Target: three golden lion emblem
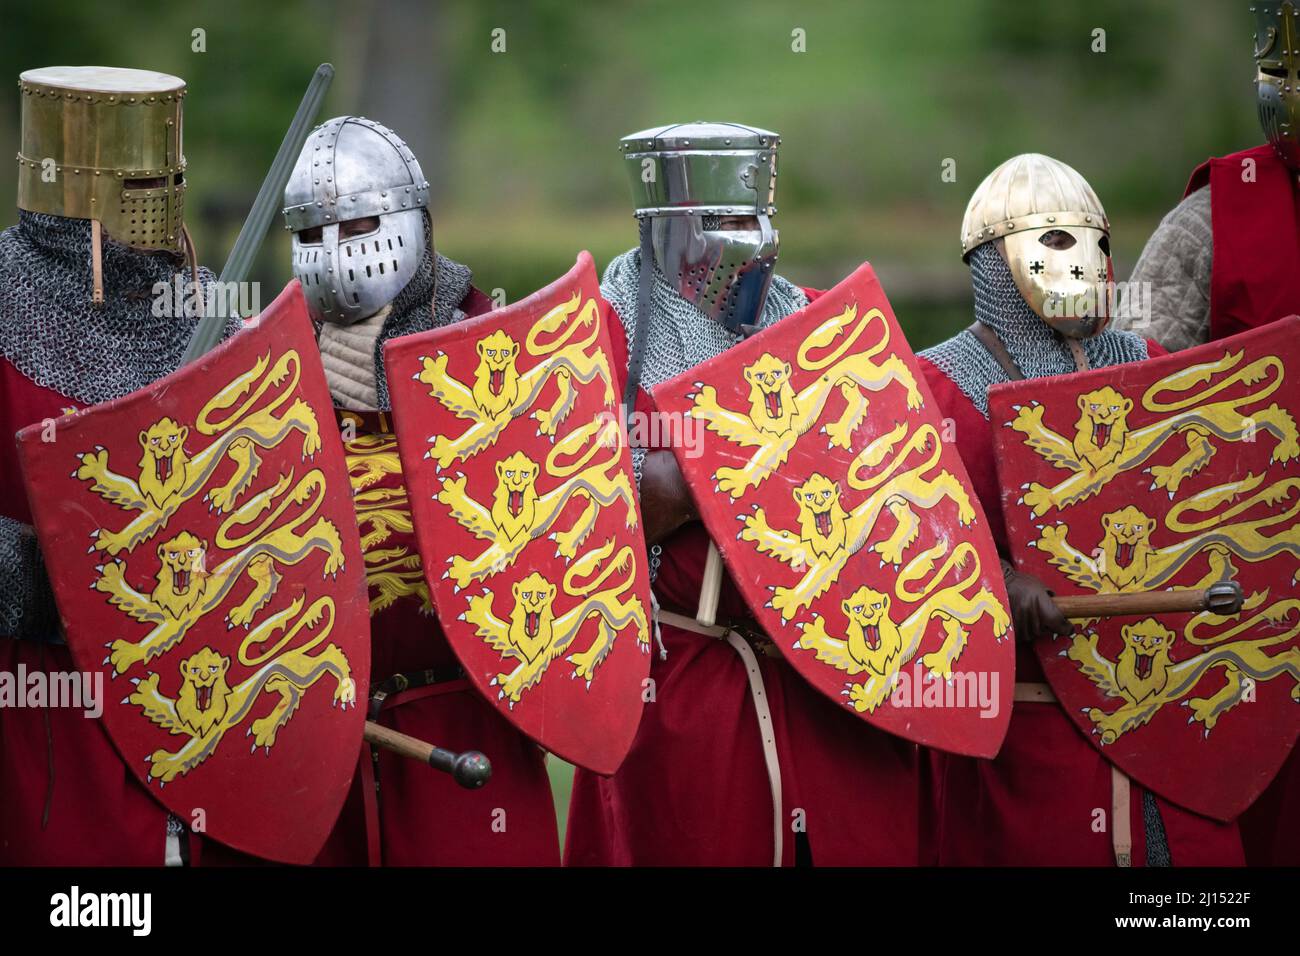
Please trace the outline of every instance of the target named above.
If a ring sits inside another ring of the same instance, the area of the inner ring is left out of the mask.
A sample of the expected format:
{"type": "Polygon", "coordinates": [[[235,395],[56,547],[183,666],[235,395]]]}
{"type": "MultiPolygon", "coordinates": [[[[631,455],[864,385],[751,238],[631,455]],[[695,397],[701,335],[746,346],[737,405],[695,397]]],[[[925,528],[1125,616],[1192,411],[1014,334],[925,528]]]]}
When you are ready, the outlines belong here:
{"type": "MultiPolygon", "coordinates": [[[[1019,500],[1035,519],[1055,514],[1102,492],[1117,476],[1144,465],[1153,491],[1164,490],[1170,499],[1228,443],[1271,441],[1270,464],[1281,465],[1300,459],[1295,417],[1271,399],[1284,385],[1286,371],[1280,358],[1269,354],[1244,364],[1242,351],[1226,351],[1218,360],[1191,365],[1161,378],[1142,392],[1142,409],[1161,416],[1137,429],[1128,425],[1134,402],[1108,386],[1079,395],[1075,433],[1070,439],[1042,424],[1046,407],[1036,402],[1011,408],[1015,415],[1006,425],[1025,436],[1022,443],[1067,476],[1053,486],[1027,482],[1019,500]],[[1147,465],[1161,448],[1180,439],[1184,448],[1170,464],[1147,465]],[[1236,398],[1220,397],[1236,386],[1236,398]]],[[[1095,526],[1053,518],[1031,543],[1071,582],[1100,594],[1164,588],[1183,570],[1203,560],[1205,570],[1192,586],[1202,587],[1237,576],[1237,562],[1258,563],[1300,554],[1300,479],[1267,471],[1215,484],[1182,498],[1158,515],[1132,504],[1104,513],[1095,526]]],[[[1086,713],[1103,746],[1148,723],[1165,704],[1176,703],[1188,709],[1188,720],[1207,736],[1220,718],[1253,692],[1255,684],[1286,675],[1296,682],[1289,696],[1300,702],[1300,649],[1294,643],[1300,624],[1290,621],[1300,608],[1295,599],[1263,589],[1248,596],[1240,616],[1224,617],[1207,612],[1193,616],[1178,633],[1150,617],[1122,627],[1123,647],[1114,661],[1100,654],[1096,632],[1075,633],[1066,654],[1105,696],[1121,701],[1114,711],[1092,706],[1086,713]],[[1192,696],[1204,675],[1220,672],[1222,686],[1209,696],[1192,696]],[[1180,642],[1197,652],[1178,661],[1170,654],[1180,642]],[[1241,638],[1252,629],[1265,637],[1241,638]]],[[[1290,587],[1300,582],[1300,572],[1292,572],[1290,587]]]]}
{"type": "Polygon", "coordinates": [[[91,586],[124,615],[148,630],[139,638],[109,641],[106,662],[114,676],[130,674],[182,644],[196,625],[234,596],[243,595],[225,614],[226,627],[246,630],[236,654],[241,665],[254,668],[252,675],[232,687],[225,680],[232,660],[206,645],[180,662],[181,690],[174,700],[161,694],[156,672],[132,678],[134,689],[125,700],[151,722],[186,741],[175,750],[158,749],[149,756],[149,778],[162,785],[194,769],[215,752],[226,732],[243,723],[262,693],[279,696],[270,713],[251,721],[248,732],[255,748],[270,749],[304,693],[327,675],[335,681],[334,704],[356,705],[347,656],[332,642],[313,655],[334,626],[334,601],[325,595],[310,602],[299,593],[287,605],[272,609],[284,568],[322,554],[324,576],[336,575],[344,565],[343,543],[333,522],[317,514],[325,498],[325,475],[317,468],[278,474],[270,485],[250,494],[263,462],[259,452],[278,448],[298,434],[302,461],[308,464],[322,446],[315,413],[305,400],[293,396],[301,368],[297,351],[287,350],[272,363],[269,352],[204,404],[190,427],[165,416],[138,434],[141,455],[135,476],[113,471],[104,447],[80,454],[74,477],[89,483],[89,491],[134,516],[121,528],[94,531],[90,551],[107,555],[91,586]],[[148,594],[130,584],[128,560],[138,547],[163,532],[180,509],[201,493],[209,511],[222,516],[212,543],[229,556],[214,566],[208,562],[210,543],[188,529],[179,530],[154,547],[160,566],[148,594]],[[191,457],[185,444],[195,432],[210,442],[191,457]],[[212,478],[224,464],[234,465],[229,478],[214,487],[212,478]],[[304,643],[291,647],[304,630],[314,632],[304,643]]]}
{"type": "Polygon", "coordinates": [[[541,461],[518,449],[494,461],[495,486],[490,499],[477,500],[469,491],[464,473],[440,474],[435,500],[454,522],[483,544],[478,553],[452,554],[442,578],[450,579],[455,595],[473,587],[458,618],[473,626],[475,634],[515,667],[490,681],[506,705],[512,709],[562,655],[572,667],[571,676],[590,687],[619,634],[630,628],[643,652],[649,649],[649,622],[646,609],[635,593],[639,557],[631,546],[618,547],[612,538],[594,545],[588,541],[603,510],[614,507],[624,528],[637,527],[636,495],[622,463],[623,437],[612,411],[615,395],[609,360],[600,345],[599,301],[577,292],[533,322],[522,344],[499,328],[475,342],[478,361],[471,381],[460,381],[449,372],[446,353],[420,357],[420,371],[412,377],[427,387],[427,395],[467,425],[459,435],[431,435],[425,458],[433,460],[438,472],[496,447],[512,424],[528,415],[551,444],[541,461]],[[557,583],[534,570],[511,585],[507,608],[499,603],[490,582],[532,550],[548,546],[553,541],[555,557],[564,558],[568,568],[557,583]],[[610,413],[558,435],[577,401],[579,386],[596,389],[610,413]],[[583,651],[571,649],[586,623],[595,620],[598,637],[583,651]],[[557,394],[548,406],[540,407],[541,397],[552,384],[557,394]],[[570,504],[583,503],[575,519],[570,504]],[[519,372],[521,358],[533,363],[519,372]]]}
{"type": "Polygon", "coordinates": [[[853,434],[864,421],[873,395],[897,388],[908,413],[922,408],[923,399],[909,365],[890,349],[890,325],[880,308],[860,312],[853,301],[810,331],[794,351],[794,365],[767,352],[740,370],[748,390],[748,408],[734,410],[720,404],[715,386],[697,381],[689,414],[723,439],[746,450],[749,459],[740,467],[719,466],[713,475],[716,490],[734,501],[744,498],[774,474],[803,479],[790,490],[797,509],[797,524],[785,528],[769,519],[768,509],[754,502],[738,516],[737,540],[751,544],[757,554],[781,563],[802,574],[794,587],[771,585],[769,607],[801,632],[793,648],[847,675],[842,694],[857,712],[874,712],[891,696],[901,670],[918,657],[923,639],[937,620],[944,634],[940,648],[920,656],[928,677],[950,681],[975,625],[986,618],[997,641],[1009,631],[1009,614],[997,596],[981,583],[983,572],[977,550],[966,542],[953,547],[946,539],[919,550],[921,515],[947,502],[961,527],[971,526],[977,516],[965,484],[941,465],[943,447],[934,424],[904,420],[879,434],[854,455],[841,481],[815,470],[802,476],[789,475],[789,454],[801,438],[814,432],[825,437],[828,448],[851,450],[853,434]],[[863,585],[837,605],[843,621],[833,624],[815,606],[859,553],[870,553],[894,575],[885,592],[863,585]],[[797,391],[791,380],[796,366],[801,373],[817,373],[797,391]],[[879,335],[866,348],[858,343],[876,325],[879,335]],[[895,620],[894,602],[911,609],[895,620]],[[839,414],[827,414],[838,396],[839,414]]]}

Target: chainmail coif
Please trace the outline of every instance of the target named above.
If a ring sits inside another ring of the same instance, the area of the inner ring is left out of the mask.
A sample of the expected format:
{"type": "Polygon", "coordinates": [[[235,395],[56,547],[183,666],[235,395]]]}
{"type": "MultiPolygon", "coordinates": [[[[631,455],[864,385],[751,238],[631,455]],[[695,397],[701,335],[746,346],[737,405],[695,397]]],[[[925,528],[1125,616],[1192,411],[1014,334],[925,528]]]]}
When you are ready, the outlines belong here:
{"type": "Polygon", "coordinates": [[[391,310],[376,341],[374,357],[379,408],[386,411],[391,409],[383,357],[383,346],[389,339],[444,326],[463,317],[458,308],[471,286],[472,274],[470,268],[435,252],[430,219],[426,211],[424,219],[425,239],[424,255],[415,274],[393,301],[391,310]],[[435,260],[437,301],[433,302],[435,286],[435,260]]]}
{"type": "MultiPolygon", "coordinates": [[[[640,383],[647,389],[722,353],[743,339],[743,334],[730,332],[723,324],[707,315],[675,290],[656,265],[650,309],[652,320],[646,341],[645,357],[640,383]]],[[[635,248],[611,260],[602,278],[601,293],[615,308],[623,324],[629,344],[634,340],[641,250],[635,248]]],[[[808,298],[802,290],[781,276],[774,276],[756,326],[765,328],[808,304],[808,298]]]]}
{"type": "MultiPolygon", "coordinates": [[[[103,305],[92,304],[93,284],[90,221],[19,211],[19,224],[0,233],[0,353],[31,381],[82,402],[95,405],[138,389],[177,369],[198,318],[190,316],[154,315],[155,284],[165,283],[173,297],[175,276],[182,275],[185,302],[194,294],[190,274],[181,257],[172,253],[136,251],[104,235],[102,243],[103,305]]],[[[205,288],[214,278],[210,270],[200,269],[200,282],[205,288]]],[[[232,317],[224,331],[227,336],[239,328],[239,320],[232,317]]]]}
{"type": "MultiPolygon", "coordinates": [[[[1016,285],[1011,270],[993,243],[986,243],[973,250],[969,258],[974,295],[976,319],[995,331],[1026,379],[1071,373],[1077,370],[1067,342],[1028,306],[1016,285]]],[[[989,386],[1010,380],[1000,365],[969,329],[920,353],[948,376],[984,415],[988,415],[987,394],[989,386]]],[[[1081,340],[1091,368],[1105,367],[1149,358],[1146,340],[1134,334],[1109,328],[1098,335],[1081,340]]]]}
{"type": "MultiPolygon", "coordinates": [[[[655,265],[649,313],[652,321],[646,339],[640,386],[646,390],[720,354],[743,340],[744,334],[730,332],[722,323],[710,317],[678,293],[655,265]]],[[[601,282],[601,294],[615,309],[625,330],[629,347],[635,337],[640,267],[640,248],[635,248],[611,260],[601,282]]],[[[778,275],[773,277],[761,314],[755,324],[761,330],[809,304],[807,296],[799,287],[778,275]]],[[[633,447],[631,451],[634,474],[638,487],[646,449],[633,447]]]]}

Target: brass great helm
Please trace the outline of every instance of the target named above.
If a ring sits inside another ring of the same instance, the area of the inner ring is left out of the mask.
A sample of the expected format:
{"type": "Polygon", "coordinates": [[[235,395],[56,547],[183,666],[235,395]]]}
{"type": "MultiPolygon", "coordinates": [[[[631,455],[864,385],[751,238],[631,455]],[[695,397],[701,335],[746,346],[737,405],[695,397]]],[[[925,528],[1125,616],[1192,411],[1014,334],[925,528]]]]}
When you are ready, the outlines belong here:
{"type": "Polygon", "coordinates": [[[340,116],[323,123],[307,138],[284,194],[286,228],[293,230],[293,272],[301,283],[311,313],[317,320],[347,325],[372,316],[393,300],[414,277],[424,257],[429,186],[412,151],[391,129],[362,117],[340,116]]]}
{"type": "Polygon", "coordinates": [[[733,330],[755,322],[762,311],[778,254],[778,234],[770,222],[777,209],[774,204],[779,136],[772,132],[740,124],[699,122],[651,128],[622,138],[620,145],[632,187],[637,218],[650,217],[655,262],[669,283],[699,309],[733,330]],[[739,216],[754,220],[733,229],[739,216]]]}
{"type": "Polygon", "coordinates": [[[968,205],[960,231],[963,260],[982,244],[1002,239],[1002,249],[1018,290],[1034,312],[1061,334],[1073,338],[1086,338],[1099,333],[1109,324],[1112,270],[1109,242],[1109,222],[1095,192],[1078,172],[1062,162],[1041,154],[1031,153],[1014,156],[994,169],[976,189],[968,205]]]}
{"type": "Polygon", "coordinates": [[[185,161],[182,150],[182,105],[187,87],[179,77],[150,71],[91,66],[87,67],[46,67],[21,73],[21,139],[18,157],[18,208],[28,211],[97,222],[113,239],[137,249],[183,251],[183,209],[185,161]]]}
{"type": "Polygon", "coordinates": [[[1256,88],[1259,118],[1267,139],[1283,162],[1292,170],[1300,171],[1300,18],[1300,13],[1294,1],[1252,3],[1250,7],[1255,16],[1254,55],[1257,62],[1256,88]]]}

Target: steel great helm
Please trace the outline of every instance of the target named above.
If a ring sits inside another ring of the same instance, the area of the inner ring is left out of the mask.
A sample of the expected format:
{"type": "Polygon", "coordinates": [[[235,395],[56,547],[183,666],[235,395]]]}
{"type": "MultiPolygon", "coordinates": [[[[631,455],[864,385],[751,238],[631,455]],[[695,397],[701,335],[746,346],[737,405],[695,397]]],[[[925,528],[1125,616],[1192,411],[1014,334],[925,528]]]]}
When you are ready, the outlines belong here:
{"type": "Polygon", "coordinates": [[[772,132],[740,124],[699,122],[652,128],[624,137],[620,144],[631,184],[637,218],[650,218],[655,262],[669,283],[699,309],[733,330],[755,322],[762,310],[778,253],[778,235],[770,220],[777,210],[774,204],[779,136],[772,132]]]}
{"type": "Polygon", "coordinates": [[[373,315],[389,304],[416,274],[425,252],[429,186],[411,150],[391,129],[363,117],[341,116],[325,122],[310,134],[291,175],[284,196],[286,228],[293,230],[293,272],[300,282],[311,313],[317,320],[347,325],[373,315]]]}
{"type": "Polygon", "coordinates": [[[185,159],[182,152],[182,107],[187,84],[178,77],[150,71],[93,66],[56,66],[25,71],[20,75],[21,135],[18,156],[18,206],[21,210],[95,222],[116,241],[141,250],[184,251],[183,211],[185,159]]]}
{"type": "Polygon", "coordinates": [[[1292,0],[1283,2],[1255,2],[1249,6],[1256,19],[1254,54],[1257,64],[1256,86],[1258,111],[1261,125],[1268,141],[1286,166],[1295,171],[1300,171],[1300,11],[1292,0]]]}
{"type": "Polygon", "coordinates": [[[1086,338],[1101,332],[1110,321],[1112,268],[1109,241],[1109,223],[1096,193],[1075,169],[1042,154],[1030,153],[1012,157],[992,171],[976,189],[968,205],[961,228],[961,247],[964,261],[975,247],[998,239],[1019,291],[1034,312],[1061,334],[1073,338],[1086,338]]]}

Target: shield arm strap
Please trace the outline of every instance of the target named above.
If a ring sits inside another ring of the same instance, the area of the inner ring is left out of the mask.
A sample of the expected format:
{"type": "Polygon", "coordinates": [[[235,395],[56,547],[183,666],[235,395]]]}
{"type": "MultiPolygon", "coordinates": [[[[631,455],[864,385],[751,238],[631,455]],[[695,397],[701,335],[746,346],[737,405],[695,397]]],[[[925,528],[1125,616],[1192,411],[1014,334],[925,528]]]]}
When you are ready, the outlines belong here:
{"type": "Polygon", "coordinates": [[[988,351],[1011,381],[1023,380],[1024,376],[1014,359],[995,331],[983,323],[976,320],[968,329],[981,345],[988,351]]]}

